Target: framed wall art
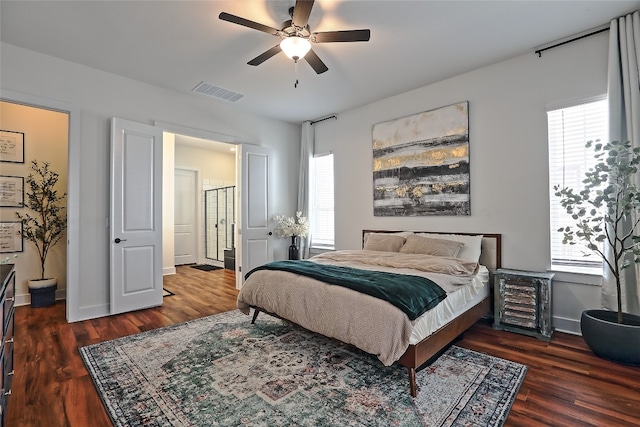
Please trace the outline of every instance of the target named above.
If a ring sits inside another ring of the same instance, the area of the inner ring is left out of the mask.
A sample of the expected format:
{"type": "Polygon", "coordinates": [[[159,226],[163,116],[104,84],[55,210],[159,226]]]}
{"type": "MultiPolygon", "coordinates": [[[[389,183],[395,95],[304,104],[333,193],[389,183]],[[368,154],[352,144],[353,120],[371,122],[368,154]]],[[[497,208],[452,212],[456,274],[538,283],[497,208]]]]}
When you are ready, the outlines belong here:
{"type": "Polygon", "coordinates": [[[0,253],[8,253],[23,252],[23,240],[22,235],[23,225],[21,221],[2,221],[0,224],[0,253]]]}
{"type": "Polygon", "coordinates": [[[0,207],[24,207],[24,177],[12,176],[6,176],[0,175],[0,207]]]}
{"type": "Polygon", "coordinates": [[[419,216],[442,215],[470,215],[469,133],[468,100],[456,104],[373,125],[372,135],[373,157],[374,216],[419,216]]]}
{"type": "Polygon", "coordinates": [[[24,163],[24,133],[20,132],[4,130],[0,130],[0,162],[24,163]]]}

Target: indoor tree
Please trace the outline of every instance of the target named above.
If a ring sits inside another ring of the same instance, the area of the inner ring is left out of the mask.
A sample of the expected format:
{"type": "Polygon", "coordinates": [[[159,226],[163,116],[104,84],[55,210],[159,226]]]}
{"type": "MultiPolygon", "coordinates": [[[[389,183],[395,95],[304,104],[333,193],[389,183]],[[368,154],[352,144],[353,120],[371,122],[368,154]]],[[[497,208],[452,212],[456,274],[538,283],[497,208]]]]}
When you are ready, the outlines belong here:
{"type": "Polygon", "coordinates": [[[66,197],[66,193],[59,194],[55,187],[59,179],[59,174],[52,170],[48,162],[40,163],[36,160],[32,160],[30,168],[31,172],[26,179],[26,198],[24,206],[33,212],[16,213],[17,217],[22,221],[23,229],[21,233],[24,239],[33,243],[37,249],[41,265],[41,279],[45,279],[45,262],[50,249],[63,237],[67,224],[64,207],[59,203],[66,197]]]}
{"type": "Polygon", "coordinates": [[[563,243],[573,245],[582,240],[588,249],[599,255],[615,280],[617,295],[617,323],[623,323],[622,305],[621,278],[624,269],[640,261],[640,239],[637,235],[640,222],[640,191],[635,183],[635,179],[640,161],[640,148],[632,148],[630,141],[613,141],[606,144],[590,141],[586,143],[587,148],[593,147],[597,161],[596,166],[585,173],[584,187],[579,190],[554,185],[555,195],[562,198],[560,203],[575,222],[574,226],[561,227],[558,231],[564,234],[563,243]]]}

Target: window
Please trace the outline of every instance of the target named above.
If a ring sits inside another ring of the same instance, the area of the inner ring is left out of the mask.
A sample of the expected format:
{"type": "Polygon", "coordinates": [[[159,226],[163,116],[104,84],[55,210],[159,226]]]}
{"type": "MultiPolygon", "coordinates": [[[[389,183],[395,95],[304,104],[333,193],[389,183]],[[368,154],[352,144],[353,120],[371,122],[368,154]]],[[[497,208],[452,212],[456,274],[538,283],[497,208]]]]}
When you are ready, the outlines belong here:
{"type": "Polygon", "coordinates": [[[310,244],[311,248],[333,249],[335,240],[334,233],[334,179],[333,154],[315,155],[310,163],[310,224],[311,240],[310,244]]]}
{"type": "Polygon", "coordinates": [[[556,268],[564,266],[601,268],[602,262],[600,256],[587,249],[583,244],[570,245],[562,243],[563,234],[557,231],[560,227],[574,226],[574,221],[560,204],[560,198],[555,196],[554,185],[579,189],[583,187],[582,181],[587,171],[595,165],[594,151],[585,147],[585,142],[599,140],[604,144],[608,138],[608,111],[606,99],[594,101],[548,111],[549,167],[551,210],[550,214],[551,230],[551,264],[556,268]]]}

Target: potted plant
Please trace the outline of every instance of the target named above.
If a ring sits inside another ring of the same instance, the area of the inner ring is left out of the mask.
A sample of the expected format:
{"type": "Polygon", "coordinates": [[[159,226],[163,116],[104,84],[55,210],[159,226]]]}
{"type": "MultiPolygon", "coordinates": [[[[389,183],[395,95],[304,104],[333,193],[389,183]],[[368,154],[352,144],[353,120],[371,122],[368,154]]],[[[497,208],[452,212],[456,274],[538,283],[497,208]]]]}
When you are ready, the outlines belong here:
{"type": "Polygon", "coordinates": [[[67,226],[66,217],[64,213],[64,207],[59,203],[66,197],[66,193],[60,194],[55,188],[59,178],[59,174],[52,170],[48,162],[39,163],[35,159],[30,166],[31,172],[26,179],[26,198],[24,206],[33,212],[16,213],[17,217],[22,221],[23,227],[21,234],[24,239],[34,244],[38,252],[41,267],[40,272],[40,278],[29,280],[29,291],[31,295],[31,306],[36,307],[51,305],[55,302],[55,291],[57,287],[56,277],[45,277],[45,268],[46,260],[50,250],[63,236],[67,226]]]}
{"type": "Polygon", "coordinates": [[[566,187],[554,186],[555,195],[561,198],[561,204],[572,217],[576,226],[561,227],[558,231],[564,233],[563,244],[575,244],[580,240],[585,243],[587,248],[600,256],[611,275],[615,280],[617,295],[617,313],[609,310],[585,310],[581,317],[581,327],[583,338],[595,354],[606,359],[621,363],[640,366],[640,316],[623,312],[621,287],[624,270],[640,261],[640,237],[638,236],[640,220],[640,189],[635,185],[634,175],[638,174],[638,168],[640,164],[640,149],[631,147],[631,142],[614,141],[605,144],[589,141],[586,148],[594,147],[597,166],[585,173],[584,188],[578,192],[566,187]]]}

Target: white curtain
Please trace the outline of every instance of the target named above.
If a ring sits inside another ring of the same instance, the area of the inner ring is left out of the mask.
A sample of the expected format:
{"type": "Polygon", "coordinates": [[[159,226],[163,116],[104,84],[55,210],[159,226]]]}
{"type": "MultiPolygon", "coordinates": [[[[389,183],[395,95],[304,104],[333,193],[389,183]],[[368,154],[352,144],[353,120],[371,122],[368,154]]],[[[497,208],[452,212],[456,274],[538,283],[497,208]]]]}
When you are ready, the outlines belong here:
{"type": "MultiPolygon", "coordinates": [[[[633,147],[640,147],[640,11],[612,20],[610,27],[608,74],[608,89],[610,141],[631,141],[633,147]]],[[[635,264],[635,268],[629,268],[625,269],[622,282],[622,308],[624,312],[636,314],[640,314],[640,265],[635,264]]],[[[617,302],[615,280],[605,266],[604,273],[602,301],[603,308],[617,311],[617,302]]],[[[640,185],[640,173],[636,178],[636,184],[640,185]]]]}
{"type": "MultiPolygon", "coordinates": [[[[299,185],[298,192],[298,202],[297,211],[299,211],[309,220],[310,211],[309,206],[310,201],[309,192],[309,165],[314,152],[314,130],[310,121],[305,121],[302,125],[300,159],[299,185]]],[[[310,229],[307,238],[300,238],[299,246],[301,259],[305,259],[309,257],[309,244],[311,240],[310,229]]]]}

